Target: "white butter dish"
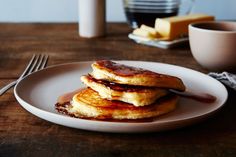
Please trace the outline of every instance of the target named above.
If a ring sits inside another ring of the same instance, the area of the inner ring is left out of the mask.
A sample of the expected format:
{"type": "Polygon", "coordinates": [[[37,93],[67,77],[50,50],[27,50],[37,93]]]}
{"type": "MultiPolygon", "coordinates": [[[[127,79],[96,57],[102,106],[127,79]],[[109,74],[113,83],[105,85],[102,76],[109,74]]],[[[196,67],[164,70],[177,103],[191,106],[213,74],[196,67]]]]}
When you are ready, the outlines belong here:
{"type": "Polygon", "coordinates": [[[171,41],[166,41],[155,39],[150,39],[143,37],[138,36],[131,33],[128,36],[128,37],[136,42],[136,43],[145,45],[150,46],[166,49],[175,47],[185,43],[188,42],[188,37],[181,38],[171,41]]]}

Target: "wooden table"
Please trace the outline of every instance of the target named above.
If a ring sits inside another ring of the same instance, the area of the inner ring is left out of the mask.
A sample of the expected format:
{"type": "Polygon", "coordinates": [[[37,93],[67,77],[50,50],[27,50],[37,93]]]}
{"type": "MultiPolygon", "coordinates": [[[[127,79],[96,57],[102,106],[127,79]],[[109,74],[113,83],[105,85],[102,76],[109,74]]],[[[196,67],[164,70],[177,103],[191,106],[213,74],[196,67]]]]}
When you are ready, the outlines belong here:
{"type": "MultiPolygon", "coordinates": [[[[221,156],[236,156],[236,99],[234,91],[229,90],[229,98],[226,104],[220,112],[202,123],[177,130],[163,132],[140,134],[117,134],[93,132],[69,128],[57,125],[38,118],[22,108],[15,99],[13,95],[13,90],[10,90],[4,95],[0,97],[0,156],[104,156],[163,156],[178,157],[212,156],[216,157],[221,156]]],[[[0,24],[0,85],[1,87],[19,76],[34,53],[46,53],[50,55],[50,59],[47,65],[52,65],[69,62],[82,61],[86,61],[98,59],[135,60],[154,61],[175,64],[204,72],[208,72],[199,66],[193,58],[190,52],[188,45],[170,50],[161,49],[139,45],[128,39],[127,34],[131,31],[126,24],[109,24],[107,30],[107,36],[103,38],[89,39],[85,39],[79,38],[76,24],[0,24]]]]}

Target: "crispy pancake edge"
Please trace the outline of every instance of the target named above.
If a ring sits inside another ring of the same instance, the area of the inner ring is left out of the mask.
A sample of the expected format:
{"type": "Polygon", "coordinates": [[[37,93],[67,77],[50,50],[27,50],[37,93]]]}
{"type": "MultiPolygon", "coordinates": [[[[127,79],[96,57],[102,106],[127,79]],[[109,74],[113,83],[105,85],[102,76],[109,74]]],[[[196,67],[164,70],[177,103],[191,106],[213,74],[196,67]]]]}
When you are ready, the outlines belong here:
{"type": "Polygon", "coordinates": [[[96,92],[91,89],[87,88],[88,89],[83,90],[75,95],[73,99],[72,107],[69,112],[74,114],[75,116],[80,117],[80,116],[88,118],[103,119],[139,119],[155,117],[168,113],[174,110],[178,101],[178,96],[174,95],[165,96],[165,97],[160,99],[151,105],[149,105],[142,107],[136,107],[127,103],[118,101],[111,101],[103,99],[99,96],[97,92],[96,92]]]}

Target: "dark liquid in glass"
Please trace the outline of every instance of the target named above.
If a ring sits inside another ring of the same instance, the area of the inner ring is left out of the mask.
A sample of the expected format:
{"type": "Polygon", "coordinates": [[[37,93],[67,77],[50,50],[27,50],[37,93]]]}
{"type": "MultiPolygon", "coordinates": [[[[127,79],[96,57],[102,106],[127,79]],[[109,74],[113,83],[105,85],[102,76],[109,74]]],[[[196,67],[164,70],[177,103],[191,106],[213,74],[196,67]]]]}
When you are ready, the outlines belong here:
{"type": "Polygon", "coordinates": [[[155,22],[156,18],[161,18],[175,16],[179,13],[176,11],[177,12],[165,13],[152,13],[136,12],[132,11],[132,13],[129,9],[125,9],[125,12],[127,19],[128,22],[131,27],[134,28],[140,27],[140,25],[144,24],[149,26],[154,27],[155,22]]]}

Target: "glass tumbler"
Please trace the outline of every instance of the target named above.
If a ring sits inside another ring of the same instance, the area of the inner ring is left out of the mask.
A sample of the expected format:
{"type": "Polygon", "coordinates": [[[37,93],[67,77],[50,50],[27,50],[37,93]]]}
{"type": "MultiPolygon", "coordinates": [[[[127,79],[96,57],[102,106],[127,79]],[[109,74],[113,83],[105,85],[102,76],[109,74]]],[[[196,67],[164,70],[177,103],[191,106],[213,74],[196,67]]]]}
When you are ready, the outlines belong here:
{"type": "Polygon", "coordinates": [[[187,14],[191,11],[193,4],[194,0],[123,0],[123,5],[127,21],[132,28],[136,28],[143,24],[153,27],[155,22],[156,17],[157,18],[161,18],[179,15],[180,14],[187,14]]]}

